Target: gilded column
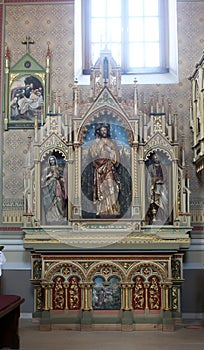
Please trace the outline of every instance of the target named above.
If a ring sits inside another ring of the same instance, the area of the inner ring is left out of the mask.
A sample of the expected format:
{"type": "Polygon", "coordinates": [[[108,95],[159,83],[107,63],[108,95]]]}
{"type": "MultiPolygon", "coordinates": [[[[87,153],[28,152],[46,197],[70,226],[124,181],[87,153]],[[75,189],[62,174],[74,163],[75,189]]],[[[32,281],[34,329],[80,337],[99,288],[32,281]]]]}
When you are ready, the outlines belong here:
{"type": "Polygon", "coordinates": [[[124,293],[123,300],[123,309],[126,311],[132,310],[132,306],[130,306],[130,294],[132,287],[132,285],[130,284],[124,284],[123,287],[123,295],[124,293]]]}
{"type": "MultiPolygon", "coordinates": [[[[172,178],[173,186],[172,201],[173,201],[172,203],[174,219],[174,222],[179,220],[178,215],[178,169],[177,162],[175,159],[172,163],[172,178]]],[[[176,150],[175,150],[176,152],[178,151],[176,150]]],[[[174,156],[177,157],[177,155],[174,156]]]]}
{"type": "Polygon", "coordinates": [[[41,189],[40,180],[41,179],[40,168],[41,165],[39,160],[38,159],[38,148],[36,147],[34,148],[35,166],[35,207],[35,216],[36,222],[40,222],[41,213],[40,212],[41,207],[40,204],[40,193],[41,189]]]}
{"type": "Polygon", "coordinates": [[[2,109],[2,110],[4,114],[4,127],[6,131],[8,128],[8,124],[9,106],[9,82],[10,64],[10,53],[8,48],[8,46],[6,50],[5,61],[5,85],[4,98],[5,104],[2,109]]]}
{"type": "Polygon", "coordinates": [[[49,310],[53,309],[52,299],[52,295],[53,287],[54,283],[49,283],[47,286],[47,306],[49,310]]]}
{"type": "Polygon", "coordinates": [[[79,167],[78,169],[79,163],[79,149],[78,145],[76,146],[75,147],[75,192],[74,190],[75,194],[75,199],[78,199],[78,173],[79,167]]]}
{"type": "Polygon", "coordinates": [[[180,311],[179,305],[179,301],[180,297],[178,291],[179,291],[177,286],[173,286],[171,290],[171,298],[172,310],[175,311],[180,311]]]}
{"type": "Polygon", "coordinates": [[[50,93],[50,59],[51,57],[49,45],[48,44],[48,48],[46,58],[46,73],[45,90],[45,95],[47,98],[45,100],[45,114],[50,113],[50,107],[51,103],[50,98],[51,98],[50,93]]]}
{"type": "Polygon", "coordinates": [[[38,285],[34,285],[34,311],[41,311],[44,306],[43,303],[43,295],[42,291],[43,291],[42,287],[38,285]]]}
{"type": "Polygon", "coordinates": [[[78,197],[79,214],[81,217],[81,147],[79,147],[78,150],[78,194],[77,199],[78,197]]]}
{"type": "Polygon", "coordinates": [[[169,288],[171,288],[167,285],[164,286],[165,300],[165,305],[164,310],[166,311],[170,310],[169,303],[169,288]]]}
{"type": "MultiPolygon", "coordinates": [[[[73,184],[74,186],[73,179],[73,171],[74,161],[73,156],[74,158],[73,152],[73,148],[72,129],[72,116],[70,115],[66,118],[68,118],[67,122],[68,126],[68,166],[67,164],[68,170],[67,182],[68,204],[68,220],[72,217],[72,213],[73,195],[73,184]]],[[[67,114],[68,116],[68,112],[67,110],[67,114]]]]}
{"type": "Polygon", "coordinates": [[[83,291],[83,303],[82,308],[84,311],[88,311],[92,309],[91,302],[91,285],[86,283],[87,284],[82,284],[81,287],[83,291]]]}
{"type": "Polygon", "coordinates": [[[144,284],[145,292],[145,310],[149,310],[149,305],[148,294],[149,284],[147,283],[144,284]]]}
{"type": "Polygon", "coordinates": [[[10,54],[8,46],[7,45],[5,60],[5,83],[4,100],[4,105],[2,109],[2,110],[4,114],[4,129],[7,130],[8,130],[8,124],[9,106],[9,82],[10,64],[10,54]]]}
{"type": "Polygon", "coordinates": [[[80,207],[79,196],[79,191],[80,185],[79,187],[80,173],[79,175],[80,168],[80,164],[79,166],[80,161],[79,154],[80,156],[79,144],[75,144],[75,175],[74,192],[74,210],[73,215],[74,217],[78,217],[80,216],[80,212],[79,205],[80,207]]]}
{"type": "Polygon", "coordinates": [[[68,297],[68,291],[69,283],[65,283],[63,284],[65,291],[65,310],[68,310],[68,299],[69,295],[68,297]]]}
{"type": "Polygon", "coordinates": [[[121,309],[124,310],[125,310],[126,305],[125,304],[126,300],[125,302],[125,286],[123,283],[121,286],[121,309]]]}
{"type": "Polygon", "coordinates": [[[137,142],[133,142],[132,147],[132,180],[133,178],[132,185],[132,203],[133,209],[132,216],[139,216],[140,212],[139,208],[138,207],[140,203],[139,204],[138,191],[138,174],[137,167],[138,163],[137,152],[137,142]]]}
{"type": "Polygon", "coordinates": [[[164,310],[165,308],[165,286],[163,285],[161,285],[161,310],[164,310]]]}
{"type": "Polygon", "coordinates": [[[44,304],[43,309],[44,311],[48,311],[49,310],[48,301],[48,292],[49,286],[47,285],[42,285],[42,287],[44,290],[44,304]]]}
{"type": "Polygon", "coordinates": [[[141,206],[141,218],[144,219],[145,217],[145,180],[144,182],[145,176],[145,162],[143,160],[143,153],[141,148],[140,151],[141,154],[139,155],[140,159],[138,160],[140,172],[139,170],[139,177],[140,181],[139,186],[140,190],[141,206]]]}
{"type": "Polygon", "coordinates": [[[50,286],[49,299],[50,310],[53,310],[53,287],[54,283],[53,282],[50,286]]]}

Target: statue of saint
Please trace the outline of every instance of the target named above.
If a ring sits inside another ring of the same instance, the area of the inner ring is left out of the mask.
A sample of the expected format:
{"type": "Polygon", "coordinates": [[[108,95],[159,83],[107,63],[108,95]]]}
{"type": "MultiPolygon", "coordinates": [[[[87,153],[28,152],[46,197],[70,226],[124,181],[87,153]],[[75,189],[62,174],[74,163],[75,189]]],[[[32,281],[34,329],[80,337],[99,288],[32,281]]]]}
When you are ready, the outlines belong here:
{"type": "Polygon", "coordinates": [[[165,223],[167,220],[169,215],[168,212],[168,198],[166,185],[166,181],[163,171],[158,155],[154,152],[151,158],[151,163],[148,167],[148,176],[149,198],[150,204],[148,214],[150,220],[150,224],[155,223],[165,223]]]}
{"type": "Polygon", "coordinates": [[[45,170],[41,180],[41,185],[43,193],[43,200],[45,212],[46,220],[47,224],[61,224],[67,221],[67,198],[65,182],[63,174],[63,169],[57,165],[57,158],[53,155],[49,157],[49,166],[45,170]]]}
{"type": "Polygon", "coordinates": [[[92,163],[94,170],[94,189],[93,200],[96,205],[96,217],[116,217],[120,215],[120,207],[118,199],[120,188],[120,182],[119,177],[117,173],[117,168],[119,165],[119,151],[116,143],[110,137],[110,124],[101,124],[96,127],[95,132],[95,139],[91,148],[92,163]]]}

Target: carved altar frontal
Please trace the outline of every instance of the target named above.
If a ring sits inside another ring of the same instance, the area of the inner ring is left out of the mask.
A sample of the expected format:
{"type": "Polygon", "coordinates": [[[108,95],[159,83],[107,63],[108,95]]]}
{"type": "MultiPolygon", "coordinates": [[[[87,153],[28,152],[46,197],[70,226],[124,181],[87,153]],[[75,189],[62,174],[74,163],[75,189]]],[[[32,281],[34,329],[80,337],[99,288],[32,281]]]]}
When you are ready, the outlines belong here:
{"type": "Polygon", "coordinates": [[[175,321],[181,316],[181,301],[180,290],[183,279],[183,254],[190,244],[189,183],[188,175],[185,165],[185,156],[182,146],[178,144],[177,116],[172,110],[171,102],[164,96],[145,96],[145,92],[139,95],[136,78],[132,87],[132,97],[128,100],[123,99],[120,68],[116,64],[109,51],[103,50],[95,66],[91,68],[90,92],[85,101],[81,99],[80,88],[76,79],[73,89],[73,104],[71,109],[66,106],[63,111],[55,95],[50,103],[45,103],[45,116],[39,126],[37,114],[34,121],[34,139],[29,138],[24,178],[24,248],[32,251],[32,283],[34,287],[34,317],[40,317],[41,329],[51,329],[55,325],[84,330],[105,329],[131,329],[156,329],[173,330],[175,321]]]}
{"type": "Polygon", "coordinates": [[[173,255],[169,253],[161,254],[110,254],[104,255],[100,253],[85,255],[71,254],[32,253],[32,263],[33,269],[32,282],[34,286],[35,300],[35,317],[42,315],[41,329],[54,329],[53,323],[69,329],[88,330],[100,329],[100,325],[109,329],[109,322],[115,329],[126,330],[133,330],[145,328],[145,323],[148,329],[154,329],[172,330],[174,326],[170,314],[179,314],[180,302],[180,288],[183,280],[182,271],[182,254],[173,255]],[[49,321],[44,322],[49,312],[49,321]]]}

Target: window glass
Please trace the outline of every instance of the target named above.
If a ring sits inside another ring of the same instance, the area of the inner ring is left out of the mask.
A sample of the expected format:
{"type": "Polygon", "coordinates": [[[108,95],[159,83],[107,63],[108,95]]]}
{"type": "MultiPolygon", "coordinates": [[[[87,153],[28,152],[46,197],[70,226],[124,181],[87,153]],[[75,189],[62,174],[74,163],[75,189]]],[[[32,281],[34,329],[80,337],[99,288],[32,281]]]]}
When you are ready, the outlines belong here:
{"type": "Polygon", "coordinates": [[[86,52],[85,56],[86,64],[86,70],[90,69],[90,63],[94,65],[100,55],[100,51],[106,48],[111,49],[113,57],[124,73],[137,72],[137,68],[144,68],[144,73],[146,68],[154,70],[154,68],[164,70],[164,66],[167,61],[165,57],[165,49],[164,44],[168,38],[166,32],[165,18],[166,12],[164,12],[164,4],[167,0],[86,0],[84,3],[86,8],[85,29],[86,40],[85,41],[86,52]]]}
{"type": "MultiPolygon", "coordinates": [[[[107,11],[107,16],[116,17],[120,17],[121,15],[121,2],[117,0],[108,0],[106,1],[107,11]]],[[[98,4],[98,0],[91,0],[97,2],[98,4]]]]}
{"type": "Polygon", "coordinates": [[[107,36],[108,42],[121,42],[121,20],[117,18],[111,18],[107,20],[107,36]]]}
{"type": "Polygon", "coordinates": [[[91,15],[94,17],[105,17],[106,13],[106,0],[102,0],[98,1],[92,0],[91,3],[91,15]]]}
{"type": "Polygon", "coordinates": [[[95,29],[91,31],[91,40],[94,44],[96,42],[105,43],[107,40],[107,33],[106,29],[104,32],[104,27],[106,27],[106,20],[102,18],[98,19],[93,19],[92,21],[92,25],[94,28],[95,29]]]}
{"type": "Polygon", "coordinates": [[[159,32],[158,19],[156,18],[146,18],[144,21],[145,39],[145,41],[159,41],[159,32]]]}
{"type": "Polygon", "coordinates": [[[136,16],[143,16],[143,0],[137,0],[137,5],[135,0],[129,0],[128,3],[129,15],[136,16]]]}
{"type": "Polygon", "coordinates": [[[129,41],[144,41],[144,23],[143,18],[130,18],[129,21],[129,41]]]}
{"type": "Polygon", "coordinates": [[[142,43],[138,43],[136,44],[130,44],[130,48],[129,63],[130,67],[143,67],[144,65],[144,47],[142,43]]]}
{"type": "Polygon", "coordinates": [[[147,16],[158,16],[158,0],[144,0],[144,15],[147,16]]]}
{"type": "Polygon", "coordinates": [[[121,45],[119,44],[111,43],[108,48],[111,50],[112,54],[112,55],[114,58],[117,64],[119,65],[121,61],[121,45]]]}
{"type": "Polygon", "coordinates": [[[159,52],[159,44],[157,43],[147,43],[145,46],[145,66],[148,67],[159,67],[159,59],[160,61],[159,52]]]}

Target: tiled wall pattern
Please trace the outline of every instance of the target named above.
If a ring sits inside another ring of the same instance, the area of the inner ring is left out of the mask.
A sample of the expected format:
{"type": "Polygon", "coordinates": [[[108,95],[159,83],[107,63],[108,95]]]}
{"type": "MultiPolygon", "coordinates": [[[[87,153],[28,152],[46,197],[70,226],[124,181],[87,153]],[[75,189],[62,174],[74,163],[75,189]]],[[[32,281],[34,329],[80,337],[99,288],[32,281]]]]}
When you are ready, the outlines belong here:
{"type": "MultiPolygon", "coordinates": [[[[72,96],[72,88],[74,77],[73,57],[74,57],[73,35],[74,21],[74,6],[72,1],[63,4],[55,3],[55,5],[42,3],[21,5],[15,4],[5,6],[5,45],[8,45],[11,56],[11,67],[26,53],[26,49],[22,42],[28,34],[35,43],[30,46],[30,53],[44,68],[46,63],[46,56],[48,44],[51,52],[51,81],[52,91],[56,92],[56,96],[60,96],[61,104],[70,103],[72,96]]],[[[17,216],[21,216],[23,208],[23,168],[27,151],[28,136],[33,137],[33,130],[10,130],[3,133],[4,140],[3,151],[3,222],[9,220],[4,217],[4,213],[10,210],[11,218],[15,217],[14,212],[18,212],[17,216]]],[[[17,222],[22,219],[12,219],[17,222]]]]}
{"type": "Polygon", "coordinates": [[[195,168],[192,162],[193,153],[192,152],[192,134],[189,128],[189,106],[190,84],[188,77],[193,73],[195,66],[200,59],[204,48],[204,1],[198,2],[178,2],[178,25],[179,71],[180,80],[179,85],[177,88],[176,101],[176,107],[179,113],[180,119],[179,127],[180,131],[184,133],[185,139],[185,145],[187,156],[187,162],[190,172],[190,182],[192,210],[194,209],[194,205],[193,205],[195,198],[199,204],[201,214],[204,210],[203,200],[204,186],[195,174],[195,168]]]}
{"type": "MultiPolygon", "coordinates": [[[[74,50],[74,6],[72,2],[51,4],[47,3],[15,4],[9,4],[5,6],[5,42],[9,46],[11,53],[11,65],[15,64],[25,53],[25,46],[20,43],[28,35],[35,41],[35,45],[31,45],[31,55],[43,66],[45,66],[45,57],[48,43],[49,43],[52,57],[51,64],[52,77],[51,78],[52,89],[60,95],[63,102],[67,102],[71,103],[74,68],[73,66],[74,50]]],[[[189,106],[191,86],[188,78],[194,70],[195,65],[200,59],[204,46],[204,1],[196,2],[183,2],[178,2],[178,29],[179,51],[179,83],[170,85],[142,85],[138,86],[139,95],[143,94],[147,96],[158,94],[172,100],[172,111],[178,113],[179,125],[179,136],[185,138],[185,149],[187,164],[189,168],[192,203],[196,199],[197,202],[203,203],[202,199],[204,191],[204,186],[195,175],[195,169],[192,163],[192,134],[189,124],[189,106]]],[[[23,179],[22,168],[26,153],[28,136],[33,132],[30,130],[24,131],[10,130],[3,133],[4,140],[3,153],[3,188],[4,208],[9,205],[17,208],[22,203],[23,179]]],[[[133,97],[132,90],[129,86],[123,86],[122,89],[127,101],[133,97]]],[[[86,102],[89,95],[89,88],[81,87],[80,96],[86,102]]]]}
{"type": "Polygon", "coordinates": [[[73,40],[74,34],[74,6],[71,2],[64,4],[51,4],[13,5],[9,5],[5,6],[5,42],[9,47],[11,54],[11,67],[26,53],[25,45],[21,44],[28,34],[35,43],[30,46],[30,53],[44,68],[45,66],[47,49],[49,43],[51,54],[51,65],[52,75],[51,80],[52,90],[61,96],[62,101],[67,102],[71,89],[69,88],[73,85],[74,73],[73,61],[74,53],[74,44],[73,40]]]}

